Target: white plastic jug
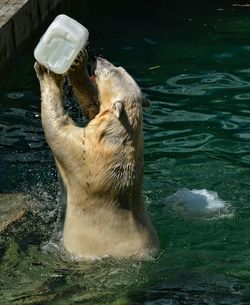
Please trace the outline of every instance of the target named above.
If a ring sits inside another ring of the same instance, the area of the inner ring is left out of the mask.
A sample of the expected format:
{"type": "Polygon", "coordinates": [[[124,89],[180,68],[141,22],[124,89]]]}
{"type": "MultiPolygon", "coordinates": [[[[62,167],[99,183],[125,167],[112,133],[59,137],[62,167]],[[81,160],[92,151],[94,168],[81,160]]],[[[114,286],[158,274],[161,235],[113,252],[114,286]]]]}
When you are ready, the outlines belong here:
{"type": "Polygon", "coordinates": [[[88,39],[89,33],[87,29],[75,20],[65,15],[58,15],[41,38],[39,42],[34,51],[34,56],[38,62],[46,67],[50,70],[58,74],[63,74],[69,69],[80,50],[85,46],[88,39]]]}

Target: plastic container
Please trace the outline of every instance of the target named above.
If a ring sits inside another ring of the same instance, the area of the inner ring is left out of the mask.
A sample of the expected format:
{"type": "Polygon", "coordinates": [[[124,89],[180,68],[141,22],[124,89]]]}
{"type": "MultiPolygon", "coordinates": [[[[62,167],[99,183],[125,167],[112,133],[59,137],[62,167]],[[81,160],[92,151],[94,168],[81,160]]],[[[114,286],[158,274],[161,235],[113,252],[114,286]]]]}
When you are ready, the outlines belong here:
{"type": "Polygon", "coordinates": [[[39,42],[34,51],[34,56],[38,62],[46,67],[50,70],[58,74],[62,74],[66,72],[70,67],[81,49],[86,45],[88,39],[89,33],[87,29],[79,23],[73,19],[65,15],[58,15],[41,38],[39,42]]]}

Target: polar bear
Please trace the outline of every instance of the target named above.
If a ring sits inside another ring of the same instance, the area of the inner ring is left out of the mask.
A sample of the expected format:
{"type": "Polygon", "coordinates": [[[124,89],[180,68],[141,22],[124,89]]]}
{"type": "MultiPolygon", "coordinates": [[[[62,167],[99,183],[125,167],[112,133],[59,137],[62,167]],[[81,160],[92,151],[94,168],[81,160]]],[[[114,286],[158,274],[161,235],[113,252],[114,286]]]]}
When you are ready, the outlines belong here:
{"type": "Polygon", "coordinates": [[[141,91],[134,79],[121,67],[116,67],[105,59],[98,57],[96,61],[95,76],[95,85],[91,80],[88,74],[86,66],[87,57],[86,52],[81,52],[68,72],[68,76],[80,105],[90,120],[85,128],[77,127],[64,111],[63,104],[63,76],[52,73],[39,64],[35,62],[35,70],[40,83],[41,97],[41,111],[42,123],[46,138],[53,154],[67,192],[67,204],[63,235],[63,244],[66,251],[75,257],[82,258],[92,256],[135,257],[147,257],[155,254],[158,248],[158,238],[145,209],[142,192],[143,182],[143,118],[142,107],[145,101],[141,91]]]}

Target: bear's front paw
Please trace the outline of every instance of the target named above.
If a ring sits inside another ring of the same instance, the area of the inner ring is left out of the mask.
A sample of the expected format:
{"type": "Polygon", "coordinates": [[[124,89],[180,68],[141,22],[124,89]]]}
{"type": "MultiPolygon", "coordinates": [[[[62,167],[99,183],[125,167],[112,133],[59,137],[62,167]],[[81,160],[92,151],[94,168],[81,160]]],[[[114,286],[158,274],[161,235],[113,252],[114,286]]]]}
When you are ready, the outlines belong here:
{"type": "Polygon", "coordinates": [[[86,72],[86,68],[87,64],[88,56],[86,49],[82,49],[79,53],[75,59],[68,72],[70,76],[73,76],[75,74],[82,74],[82,73],[86,72]]]}
{"type": "Polygon", "coordinates": [[[48,73],[48,72],[47,68],[46,68],[37,62],[35,62],[34,67],[36,74],[39,80],[42,80],[43,79],[43,75],[47,73],[48,73]]]}
{"type": "Polygon", "coordinates": [[[34,67],[37,76],[40,82],[42,82],[48,80],[53,81],[57,84],[61,84],[63,81],[63,75],[59,74],[57,74],[49,70],[45,67],[40,64],[41,63],[35,62],[34,67]]]}

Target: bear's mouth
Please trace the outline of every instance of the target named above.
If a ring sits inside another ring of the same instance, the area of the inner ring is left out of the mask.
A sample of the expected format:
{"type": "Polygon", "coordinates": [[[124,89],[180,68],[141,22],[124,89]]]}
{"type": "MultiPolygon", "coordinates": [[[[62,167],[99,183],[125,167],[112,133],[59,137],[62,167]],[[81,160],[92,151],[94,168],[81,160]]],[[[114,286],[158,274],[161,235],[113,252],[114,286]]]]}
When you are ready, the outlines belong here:
{"type": "Polygon", "coordinates": [[[91,76],[89,77],[92,82],[96,85],[96,77],[95,76],[91,76]]]}
{"type": "Polygon", "coordinates": [[[87,67],[88,69],[88,73],[91,80],[92,81],[96,84],[96,77],[95,73],[96,67],[96,61],[93,61],[89,63],[87,67]]]}
{"type": "Polygon", "coordinates": [[[90,74],[91,76],[95,76],[95,73],[97,65],[97,58],[95,61],[91,62],[90,67],[90,74]]]}

